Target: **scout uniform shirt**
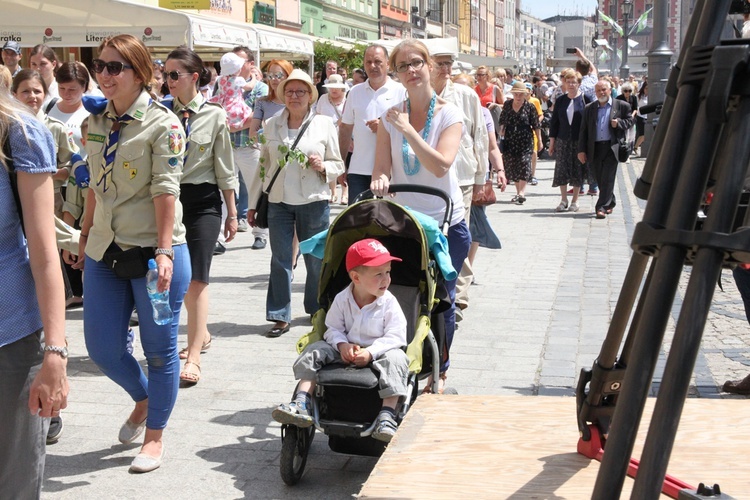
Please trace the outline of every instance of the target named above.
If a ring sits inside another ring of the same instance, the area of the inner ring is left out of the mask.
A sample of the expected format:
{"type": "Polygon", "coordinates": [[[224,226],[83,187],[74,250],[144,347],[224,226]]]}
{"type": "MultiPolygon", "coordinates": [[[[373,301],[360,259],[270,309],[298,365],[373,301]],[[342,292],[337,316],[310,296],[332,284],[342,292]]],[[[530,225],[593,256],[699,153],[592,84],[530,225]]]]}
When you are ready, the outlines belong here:
{"type": "Polygon", "coordinates": [[[220,104],[207,102],[200,92],[185,106],[175,97],[172,104],[172,111],[183,121],[183,114],[186,109],[190,114],[186,150],[181,184],[216,184],[220,190],[235,190],[238,186],[238,182],[234,172],[234,163],[230,138],[225,112],[220,104]]]}
{"type": "Polygon", "coordinates": [[[89,234],[85,254],[99,262],[113,240],[123,251],[138,246],[147,247],[157,247],[156,213],[153,198],[167,193],[175,197],[175,215],[172,245],[185,244],[185,231],[182,221],[182,207],[179,200],[185,142],[183,128],[174,114],[151,98],[144,90],[131,106],[120,118],[129,120],[121,126],[113,165],[105,168],[105,158],[108,139],[116,115],[112,102],[108,103],[104,112],[90,115],[86,147],[90,177],[90,188],[94,191],[96,203],[93,224],[89,234]]]}
{"type": "MultiPolygon", "coordinates": [[[[56,149],[57,168],[67,168],[70,174],[71,158],[74,153],[78,153],[78,148],[75,143],[72,133],[63,122],[44,114],[41,111],[37,116],[51,132],[55,143],[56,149]]],[[[66,181],[54,180],[54,188],[56,193],[61,192],[61,187],[66,181]]]]}

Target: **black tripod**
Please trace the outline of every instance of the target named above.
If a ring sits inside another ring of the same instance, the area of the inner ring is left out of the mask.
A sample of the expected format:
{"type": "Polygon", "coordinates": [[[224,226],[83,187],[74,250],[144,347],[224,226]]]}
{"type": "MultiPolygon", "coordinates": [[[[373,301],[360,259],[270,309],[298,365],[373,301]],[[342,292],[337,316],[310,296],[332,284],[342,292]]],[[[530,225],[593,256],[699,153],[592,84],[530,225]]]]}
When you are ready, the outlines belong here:
{"type": "Polygon", "coordinates": [[[663,487],[670,486],[672,494],[685,484],[669,480],[665,483],[666,470],[714,291],[722,268],[750,259],[750,229],[737,228],[736,218],[750,158],[750,40],[719,41],[731,0],[697,0],[677,66],[672,69],[666,91],[666,97],[650,154],[634,193],[649,200],[642,221],[636,227],[632,243],[634,251],[605,340],[592,370],[582,370],[577,389],[578,423],[582,435],[578,452],[595,458],[600,441],[605,451],[592,498],[608,499],[619,497],[629,466],[637,432],[684,264],[693,266],[631,497],[638,500],[658,498],[663,487]],[[697,216],[709,188],[714,193],[707,219],[697,228],[697,216]],[[617,355],[637,299],[622,352],[617,355]]]}

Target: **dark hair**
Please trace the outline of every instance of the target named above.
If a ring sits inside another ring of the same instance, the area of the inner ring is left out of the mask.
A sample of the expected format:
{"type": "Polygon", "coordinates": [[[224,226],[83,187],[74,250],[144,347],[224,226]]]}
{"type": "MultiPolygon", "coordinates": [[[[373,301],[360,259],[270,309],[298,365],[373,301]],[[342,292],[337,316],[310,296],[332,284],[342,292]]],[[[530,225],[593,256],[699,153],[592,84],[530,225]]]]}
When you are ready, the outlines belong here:
{"type": "Polygon", "coordinates": [[[506,68],[505,70],[506,74],[506,78],[508,76],[513,77],[514,75],[513,69],[509,68],[506,68]]]}
{"type": "Polygon", "coordinates": [[[232,49],[232,53],[244,52],[245,55],[247,60],[251,62],[255,62],[255,56],[251,49],[246,46],[238,46],[232,49]]]}
{"type": "Polygon", "coordinates": [[[589,61],[585,60],[580,60],[576,61],[575,68],[582,76],[585,76],[589,74],[591,70],[591,64],[589,61]]]}
{"type": "Polygon", "coordinates": [[[63,83],[78,82],[83,87],[84,91],[88,91],[91,77],[87,69],[83,63],[76,61],[68,62],[62,64],[57,71],[55,78],[58,84],[63,83]]]}
{"type": "Polygon", "coordinates": [[[388,60],[389,56],[389,54],[388,49],[384,46],[380,44],[372,44],[368,45],[364,52],[363,56],[368,51],[372,49],[378,49],[382,50],[385,56],[385,59],[388,60]]]}
{"type": "Polygon", "coordinates": [[[148,50],[140,39],[130,34],[120,34],[107,38],[101,42],[98,49],[99,55],[105,48],[109,47],[116,51],[126,62],[132,66],[136,77],[143,82],[143,88],[151,93],[153,98],[157,97],[152,91],[152,86],[156,83],[154,80],[154,70],[152,60],[148,50]]]}
{"type": "Polygon", "coordinates": [[[188,73],[195,73],[199,74],[199,78],[197,82],[197,88],[209,84],[211,80],[211,75],[209,71],[204,65],[202,60],[196,52],[183,45],[171,51],[167,57],[167,61],[171,59],[178,60],[184,67],[188,73]]]}
{"type": "Polygon", "coordinates": [[[28,69],[24,69],[19,72],[16,75],[13,79],[13,82],[11,88],[11,92],[14,94],[18,93],[18,89],[22,83],[28,80],[38,80],[41,84],[44,91],[45,97],[49,92],[48,87],[41,75],[37,70],[28,69]]]}
{"type": "Polygon", "coordinates": [[[637,94],[638,98],[642,98],[648,86],[648,81],[646,80],[645,79],[639,87],[637,94]]]}
{"type": "Polygon", "coordinates": [[[367,80],[367,76],[365,71],[364,70],[360,68],[357,68],[352,71],[352,75],[357,74],[360,76],[365,80],[367,80]]]}
{"type": "Polygon", "coordinates": [[[533,76],[532,79],[532,83],[535,84],[543,80],[542,79],[542,78],[538,76],[533,76]]]}
{"type": "Polygon", "coordinates": [[[31,49],[29,56],[30,57],[40,54],[45,58],[54,63],[53,74],[55,76],[60,63],[57,57],[56,53],[52,48],[45,44],[38,44],[31,49]]]}

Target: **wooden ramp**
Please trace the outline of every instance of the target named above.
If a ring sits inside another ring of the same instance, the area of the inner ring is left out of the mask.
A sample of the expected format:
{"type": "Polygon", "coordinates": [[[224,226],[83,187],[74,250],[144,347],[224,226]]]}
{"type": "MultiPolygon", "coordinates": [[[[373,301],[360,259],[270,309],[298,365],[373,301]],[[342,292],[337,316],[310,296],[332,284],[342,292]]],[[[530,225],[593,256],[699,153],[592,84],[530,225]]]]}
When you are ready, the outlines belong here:
{"type": "MultiPolygon", "coordinates": [[[[420,396],[360,492],[360,498],[401,498],[582,499],[590,498],[600,464],[576,453],[578,438],[574,398],[507,396],[428,396],[420,396]]],[[[695,487],[700,483],[720,484],[722,491],[738,499],[750,499],[750,401],[743,399],[688,399],[667,473],[695,487]]],[[[639,458],[655,400],[649,399],[633,457],[639,458]]],[[[621,498],[629,498],[634,480],[626,478],[621,498]]]]}

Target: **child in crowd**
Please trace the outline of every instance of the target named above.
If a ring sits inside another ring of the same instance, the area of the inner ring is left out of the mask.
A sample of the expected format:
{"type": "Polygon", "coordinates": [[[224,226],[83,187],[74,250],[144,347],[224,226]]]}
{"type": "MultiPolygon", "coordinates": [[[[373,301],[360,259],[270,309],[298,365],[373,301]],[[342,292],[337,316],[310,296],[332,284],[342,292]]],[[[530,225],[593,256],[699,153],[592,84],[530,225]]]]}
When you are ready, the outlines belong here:
{"type": "Polygon", "coordinates": [[[218,87],[217,94],[209,99],[213,102],[221,104],[226,112],[227,116],[228,124],[231,129],[238,129],[243,127],[244,123],[252,117],[252,109],[245,103],[243,95],[248,83],[243,77],[238,76],[245,62],[243,58],[232,52],[223,55],[220,61],[221,70],[221,74],[218,79],[218,87]]]}
{"type": "Polygon", "coordinates": [[[409,361],[403,349],[406,345],[406,319],[397,300],[389,291],[391,261],[402,261],[395,257],[376,239],[363,239],[353,244],[348,250],[346,256],[346,268],[352,282],[347,288],[337,294],[326,317],[327,330],[322,341],[313,343],[299,356],[293,367],[295,377],[299,381],[291,404],[282,404],[273,411],[272,417],[280,423],[308,427],[314,423],[311,414],[311,395],[315,387],[316,372],[326,365],[334,363],[353,364],[358,367],[364,367],[372,363],[372,367],[379,375],[379,395],[384,401],[371,437],[388,443],[397,430],[396,409],[399,397],[408,395],[406,385],[409,361]]]}

